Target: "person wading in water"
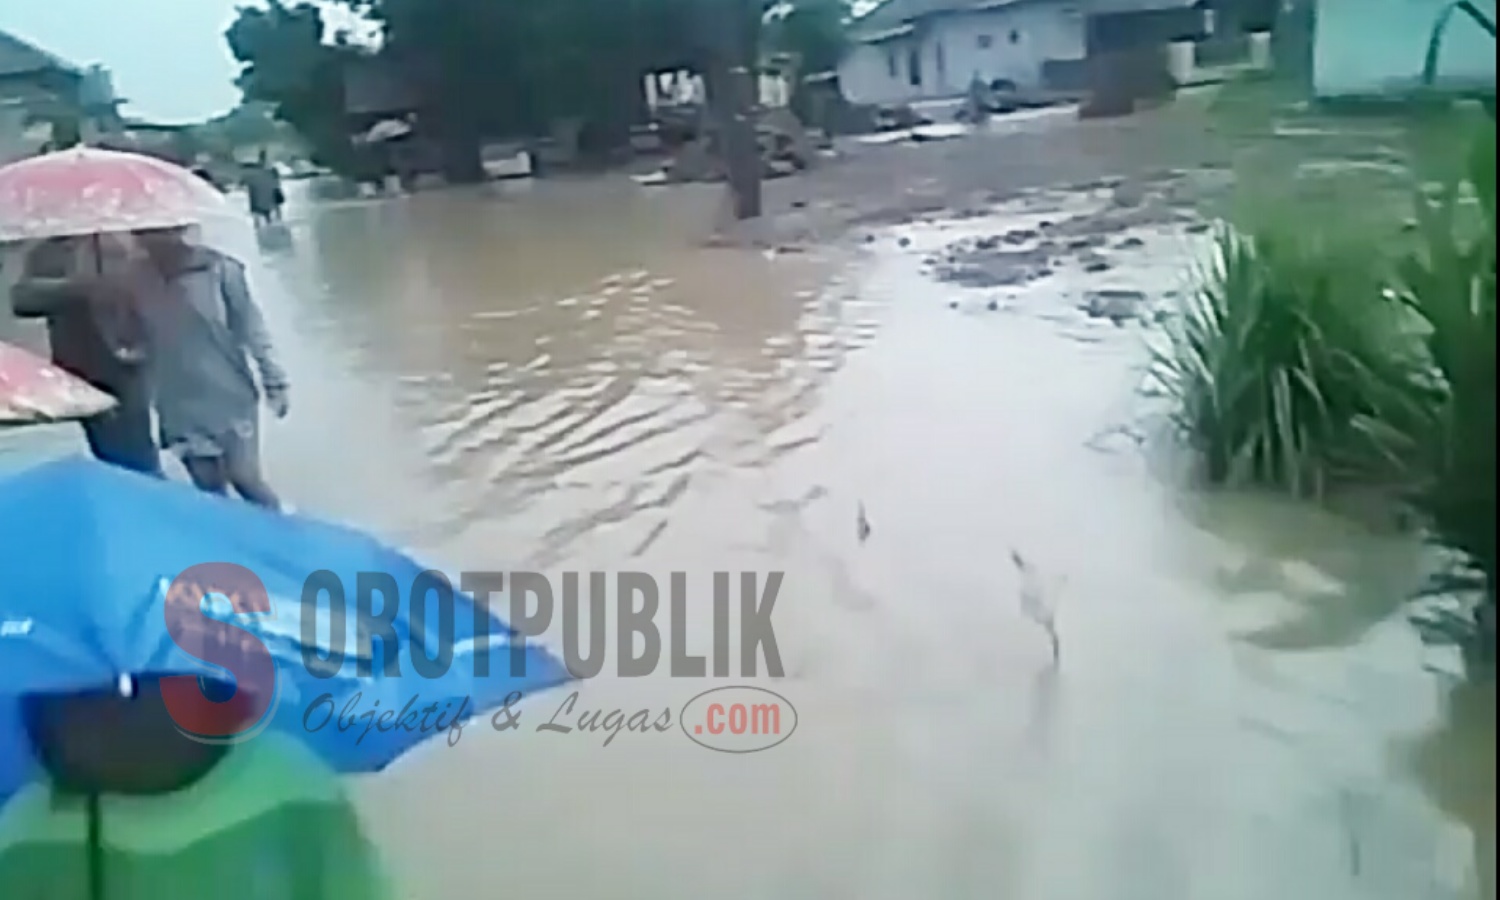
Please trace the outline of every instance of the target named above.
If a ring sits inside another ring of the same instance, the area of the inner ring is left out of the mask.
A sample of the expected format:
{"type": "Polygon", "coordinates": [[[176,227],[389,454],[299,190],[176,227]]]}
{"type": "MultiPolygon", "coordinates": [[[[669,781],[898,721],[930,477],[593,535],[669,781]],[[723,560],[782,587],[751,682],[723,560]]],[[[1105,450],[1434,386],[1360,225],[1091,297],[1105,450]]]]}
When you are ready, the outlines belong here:
{"type": "Polygon", "coordinates": [[[145,373],[146,351],[143,323],[139,317],[138,298],[133,295],[122,270],[128,265],[123,247],[110,235],[93,238],[55,238],[40,243],[26,256],[23,274],[12,289],[12,304],[17,317],[44,318],[47,322],[53,360],[58,366],[116,397],[117,407],[82,423],[92,455],[104,462],[151,475],[161,475],[160,457],[152,432],[150,391],[145,373]]]}
{"type": "Polygon", "coordinates": [[[281,222],[281,209],[285,202],[285,197],[279,175],[273,165],[269,162],[266,154],[262,152],[256,164],[249,168],[245,181],[250,209],[257,226],[264,226],[281,222]]]}
{"type": "Polygon", "coordinates": [[[212,493],[227,493],[231,488],[244,499],[272,509],[281,509],[281,502],[261,474],[258,406],[262,399],[278,419],[287,416],[289,406],[287,377],[275,358],[272,343],[261,312],[251,295],[244,265],[221,252],[189,242],[185,227],[135,232],[145,257],[134,266],[141,317],[152,348],[149,370],[163,448],[177,453],[196,486],[212,493]]]}

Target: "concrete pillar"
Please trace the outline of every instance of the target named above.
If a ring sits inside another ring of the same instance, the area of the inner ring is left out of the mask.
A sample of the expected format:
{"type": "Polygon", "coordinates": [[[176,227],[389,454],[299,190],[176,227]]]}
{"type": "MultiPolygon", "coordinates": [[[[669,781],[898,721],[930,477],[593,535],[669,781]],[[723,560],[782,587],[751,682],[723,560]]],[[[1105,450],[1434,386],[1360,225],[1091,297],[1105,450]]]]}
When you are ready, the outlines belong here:
{"type": "Polygon", "coordinates": [[[1251,32],[1249,36],[1250,64],[1254,69],[1267,70],[1272,67],[1271,32],[1251,32]]]}
{"type": "Polygon", "coordinates": [[[1167,50],[1169,73],[1179,85],[1191,83],[1194,77],[1195,69],[1195,44],[1191,41],[1176,41],[1168,45],[1167,50]]]}

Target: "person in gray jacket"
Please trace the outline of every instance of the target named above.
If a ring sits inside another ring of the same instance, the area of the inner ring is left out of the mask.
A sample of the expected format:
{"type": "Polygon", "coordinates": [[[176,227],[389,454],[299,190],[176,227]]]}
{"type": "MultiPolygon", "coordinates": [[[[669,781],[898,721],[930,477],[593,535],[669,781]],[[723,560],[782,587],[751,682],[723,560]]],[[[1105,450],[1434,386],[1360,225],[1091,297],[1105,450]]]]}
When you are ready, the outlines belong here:
{"type": "Polygon", "coordinates": [[[225,254],[190,242],[186,228],[135,232],[145,257],[136,265],[138,306],[149,342],[148,371],[158,419],[161,447],[178,454],[194,483],[207,492],[228,493],[231,488],[245,500],[273,509],[281,509],[280,500],[266,481],[261,469],[258,407],[262,399],[279,419],[289,412],[287,376],[277,362],[262,313],[252,297],[243,264],[225,254]]]}

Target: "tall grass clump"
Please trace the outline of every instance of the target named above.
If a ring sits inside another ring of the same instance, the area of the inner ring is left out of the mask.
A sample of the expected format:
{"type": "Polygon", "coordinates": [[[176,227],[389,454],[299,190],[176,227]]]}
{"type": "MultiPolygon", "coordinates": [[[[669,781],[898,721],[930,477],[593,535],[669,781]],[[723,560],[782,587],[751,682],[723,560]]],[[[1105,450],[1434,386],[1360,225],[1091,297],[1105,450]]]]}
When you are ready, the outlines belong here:
{"type": "Polygon", "coordinates": [[[1478,621],[1493,648],[1496,586],[1496,137],[1493,117],[1484,117],[1461,140],[1466,151],[1461,168],[1417,190],[1416,214],[1409,228],[1344,228],[1286,204],[1276,216],[1219,231],[1213,254],[1155,356],[1157,373],[1176,403],[1176,421],[1215,485],[1274,487],[1299,497],[1320,499],[1342,488],[1374,489],[1413,512],[1434,542],[1453,552],[1459,562],[1436,589],[1480,597],[1478,621]]]}
{"type": "Polygon", "coordinates": [[[1356,421],[1400,419],[1413,361],[1400,345],[1399,306],[1390,299],[1364,245],[1329,233],[1306,234],[1292,223],[1267,221],[1244,232],[1225,226],[1215,237],[1214,253],[1156,355],[1156,373],[1176,402],[1176,424],[1202,460],[1207,478],[1217,485],[1272,487],[1300,497],[1319,498],[1338,483],[1385,477],[1391,454],[1356,421]]]}
{"type": "Polygon", "coordinates": [[[1417,201],[1417,245],[1398,265],[1396,285],[1398,296],[1425,324],[1423,340],[1435,378],[1414,387],[1424,395],[1423,415],[1404,431],[1400,423],[1369,420],[1361,424],[1407,461],[1409,476],[1407,498],[1428,524],[1434,541],[1459,553],[1461,562],[1454,587],[1475,591],[1486,599],[1480,622],[1493,634],[1496,579],[1496,148],[1493,121],[1474,138],[1464,177],[1417,201]]]}

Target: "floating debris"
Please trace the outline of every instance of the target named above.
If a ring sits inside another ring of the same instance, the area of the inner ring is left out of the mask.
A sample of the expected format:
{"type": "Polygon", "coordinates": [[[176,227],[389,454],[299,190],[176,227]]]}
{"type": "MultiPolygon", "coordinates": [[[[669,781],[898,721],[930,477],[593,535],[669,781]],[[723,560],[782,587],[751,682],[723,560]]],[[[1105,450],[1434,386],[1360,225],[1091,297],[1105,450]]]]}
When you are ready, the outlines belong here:
{"type": "Polygon", "coordinates": [[[1011,549],[1011,559],[1021,576],[1020,605],[1023,614],[1042,627],[1049,638],[1054,664],[1060,663],[1060,640],[1056,625],[1056,601],[1048,596],[1049,592],[1043,583],[1039,573],[1030,565],[1018,551],[1011,549]]]}
{"type": "Polygon", "coordinates": [[[1147,299],[1144,292],[1135,290],[1107,289],[1088,293],[1080,307],[1088,316],[1099,319],[1107,319],[1118,326],[1138,317],[1147,299]]]}

